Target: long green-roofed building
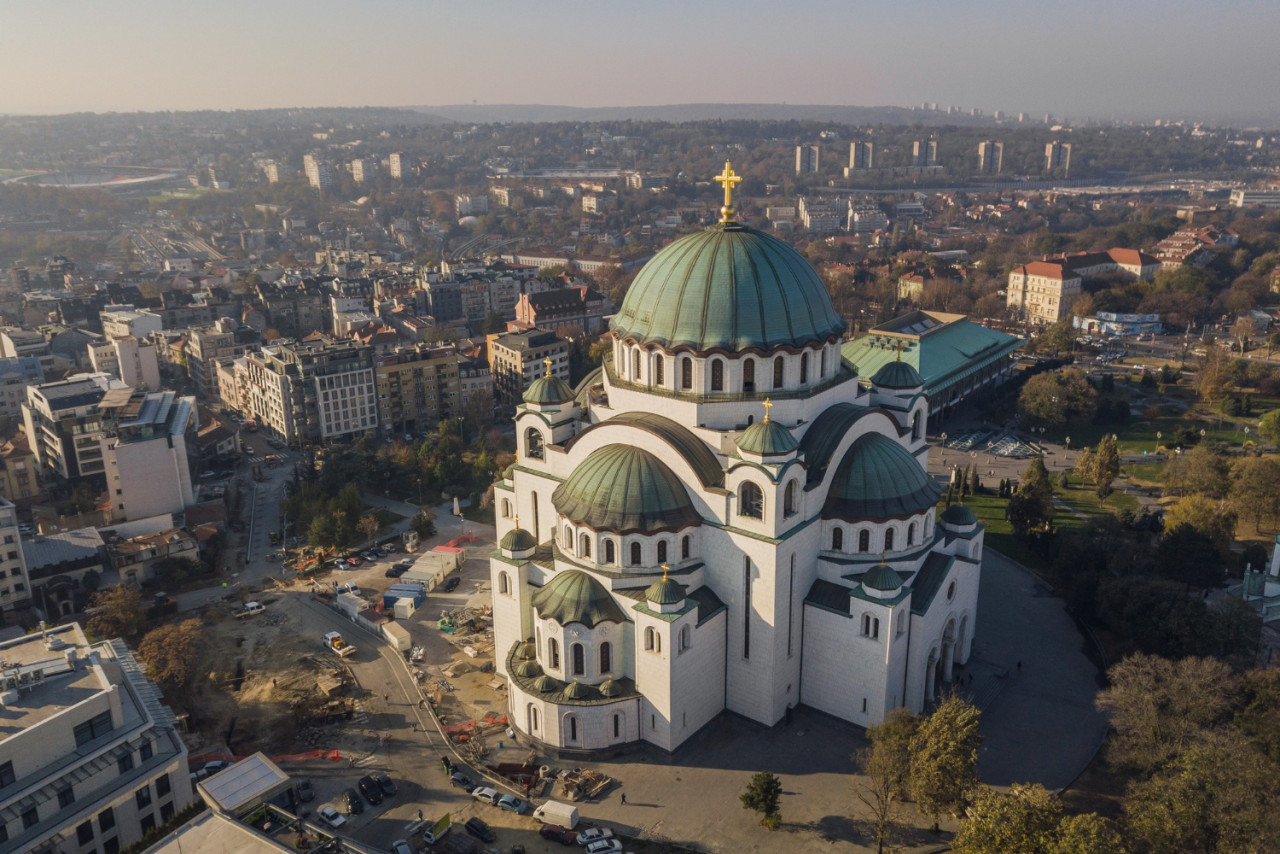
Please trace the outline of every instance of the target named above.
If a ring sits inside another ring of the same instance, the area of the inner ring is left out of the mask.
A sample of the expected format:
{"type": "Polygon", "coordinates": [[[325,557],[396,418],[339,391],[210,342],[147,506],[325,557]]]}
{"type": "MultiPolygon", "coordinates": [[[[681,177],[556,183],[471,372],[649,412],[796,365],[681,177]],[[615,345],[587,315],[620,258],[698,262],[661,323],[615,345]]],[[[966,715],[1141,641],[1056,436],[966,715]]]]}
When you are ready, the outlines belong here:
{"type": "Polygon", "coordinates": [[[1025,340],[970,321],[966,315],[927,311],[913,311],[871,329],[866,336],[844,343],[842,354],[844,362],[855,366],[860,377],[871,378],[887,364],[900,360],[916,369],[923,381],[931,419],[935,423],[952,407],[979,389],[1001,383],[1010,377],[1015,363],[1015,354],[1025,340]]]}

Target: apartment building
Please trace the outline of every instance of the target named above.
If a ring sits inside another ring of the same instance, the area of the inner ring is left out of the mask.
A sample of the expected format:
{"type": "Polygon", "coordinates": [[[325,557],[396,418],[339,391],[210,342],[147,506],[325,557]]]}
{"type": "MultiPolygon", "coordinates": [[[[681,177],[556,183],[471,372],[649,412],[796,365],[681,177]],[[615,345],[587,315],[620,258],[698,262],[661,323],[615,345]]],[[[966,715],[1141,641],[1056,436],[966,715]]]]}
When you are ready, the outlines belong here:
{"type": "Polygon", "coordinates": [[[334,174],[332,166],[328,163],[321,160],[314,154],[306,154],[303,159],[304,172],[311,187],[316,190],[325,191],[331,189],[334,183],[334,174]]]}
{"type": "Polygon", "coordinates": [[[174,715],[163,703],[159,689],[145,677],[143,667],[120,639],[89,644],[78,624],[74,623],[0,644],[0,666],[5,714],[0,722],[0,852],[58,852],[62,854],[116,853],[139,841],[149,831],[167,822],[193,800],[185,746],[178,734],[174,715]]]}
{"type": "Polygon", "coordinates": [[[178,513],[195,503],[192,477],[198,422],[195,397],[179,397],[174,391],[106,395],[100,405],[102,436],[100,442],[108,495],[112,501],[111,513],[115,520],[139,519],[167,513],[178,513]]]}
{"type": "Polygon", "coordinates": [[[1267,208],[1280,208],[1280,192],[1248,189],[1233,189],[1229,195],[1229,204],[1234,207],[1240,208],[1256,206],[1267,208]]]}
{"type": "Polygon", "coordinates": [[[1045,171],[1050,173],[1060,172],[1065,176],[1069,173],[1072,149],[1072,145],[1055,140],[1045,145],[1045,171]]]}
{"type": "Polygon", "coordinates": [[[521,401],[524,390],[534,380],[547,374],[546,360],[551,359],[551,374],[568,382],[569,377],[568,354],[568,341],[547,330],[533,329],[528,331],[488,335],[488,355],[495,396],[498,402],[507,405],[516,405],[521,401]]]}
{"type": "Polygon", "coordinates": [[[392,435],[425,433],[441,421],[459,415],[461,402],[458,365],[459,357],[455,346],[416,345],[398,347],[393,353],[373,357],[373,366],[377,396],[378,416],[382,429],[392,435]]]}
{"type": "Polygon", "coordinates": [[[494,400],[494,387],[492,373],[488,362],[479,358],[461,357],[458,365],[461,406],[466,407],[476,401],[487,400],[490,406],[494,400]]]}
{"type": "Polygon", "coordinates": [[[15,418],[21,417],[21,407],[27,396],[26,391],[28,386],[41,383],[44,379],[44,373],[39,359],[33,356],[0,358],[0,417],[15,418]]]}
{"type": "Polygon", "coordinates": [[[818,173],[820,168],[820,147],[816,145],[797,145],[795,149],[795,175],[800,175],[818,173]]]}
{"type": "Polygon", "coordinates": [[[26,506],[40,498],[42,491],[39,475],[39,463],[25,435],[21,431],[11,439],[0,445],[0,495],[20,506],[26,506]]]}
{"type": "Polygon", "coordinates": [[[90,363],[94,372],[113,374],[131,388],[152,391],[158,390],[161,384],[158,358],[155,345],[150,339],[141,341],[132,336],[125,336],[88,345],[90,363]]]}
{"type": "Polygon", "coordinates": [[[242,389],[246,413],[260,420],[263,427],[293,445],[325,442],[333,439],[370,433],[378,427],[377,399],[372,362],[372,348],[354,340],[336,341],[324,337],[269,346],[245,356],[245,378],[242,389]]]}
{"type": "Polygon", "coordinates": [[[1002,170],[1003,146],[1002,141],[986,140],[978,144],[978,170],[979,174],[998,175],[1002,170]]]}
{"type": "Polygon", "coordinates": [[[18,524],[15,505],[4,497],[0,497],[0,610],[10,611],[19,605],[24,605],[30,600],[30,584],[18,524]]]}
{"type": "Polygon", "coordinates": [[[870,142],[851,142],[848,166],[844,170],[845,177],[849,177],[851,172],[859,170],[868,170],[874,168],[874,144],[870,142]]]}
{"type": "Polygon", "coordinates": [[[564,334],[561,330],[577,329],[579,334],[593,334],[603,328],[607,318],[613,311],[613,304],[606,295],[587,285],[582,284],[533,293],[522,294],[515,306],[515,321],[525,328],[541,328],[564,334]]]}
{"type": "Polygon", "coordinates": [[[239,357],[262,344],[261,334],[253,328],[239,324],[231,319],[223,318],[212,326],[190,330],[186,343],[187,369],[198,396],[205,400],[218,400],[219,390],[216,375],[218,361],[239,357]]]}
{"type": "Polygon", "coordinates": [[[106,553],[109,564],[117,573],[122,581],[128,584],[141,584],[156,578],[155,564],[168,559],[185,559],[195,561],[199,559],[198,544],[194,536],[180,528],[170,528],[157,532],[126,539],[114,538],[106,544],[106,553]]]}
{"type": "Polygon", "coordinates": [[[99,314],[105,339],[130,336],[138,338],[144,338],[164,328],[163,318],[156,313],[146,310],[136,310],[131,306],[111,306],[99,314]]]}
{"type": "Polygon", "coordinates": [[[127,400],[133,392],[119,379],[104,373],[76,375],[66,380],[27,387],[27,400],[21,407],[27,436],[44,472],[64,478],[101,475],[105,472],[102,451],[103,426],[100,405],[108,394],[114,399],[127,400]]]}

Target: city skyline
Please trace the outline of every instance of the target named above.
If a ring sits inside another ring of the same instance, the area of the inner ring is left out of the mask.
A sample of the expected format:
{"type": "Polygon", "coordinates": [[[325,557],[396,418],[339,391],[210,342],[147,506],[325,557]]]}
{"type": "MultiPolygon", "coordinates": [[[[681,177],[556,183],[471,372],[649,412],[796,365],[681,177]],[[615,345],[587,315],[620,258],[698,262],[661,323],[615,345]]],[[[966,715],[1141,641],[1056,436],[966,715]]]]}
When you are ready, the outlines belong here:
{"type": "Polygon", "coordinates": [[[504,0],[478,8],[373,0],[358,9],[329,0],[298,6],[235,0],[200,8],[133,0],[109,6],[76,0],[57,7],[24,2],[9,10],[0,73],[10,83],[0,95],[0,114],[30,114],[347,106],[425,106],[475,103],[618,107],[702,103],[771,103],[907,107],[927,103],[1011,114],[1130,119],[1164,118],[1265,124],[1280,111],[1270,50],[1280,36],[1280,10],[1254,0],[1217,3],[1208,15],[1202,4],[1133,0],[1114,7],[1094,0],[1046,11],[1009,1],[962,7],[926,0],[907,9],[839,8],[812,0],[780,6],[759,3],[647,4],[641,16],[631,7],[545,3],[531,16],[526,7],[504,0]]]}

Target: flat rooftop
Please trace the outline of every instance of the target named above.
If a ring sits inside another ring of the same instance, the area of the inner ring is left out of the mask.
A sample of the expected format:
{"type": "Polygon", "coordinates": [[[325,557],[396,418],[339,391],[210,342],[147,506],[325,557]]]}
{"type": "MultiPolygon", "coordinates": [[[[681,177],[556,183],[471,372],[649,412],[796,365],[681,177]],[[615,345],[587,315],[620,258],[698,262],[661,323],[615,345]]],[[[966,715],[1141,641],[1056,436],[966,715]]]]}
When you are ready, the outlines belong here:
{"type": "Polygon", "coordinates": [[[42,722],[110,687],[101,669],[85,664],[90,649],[78,626],[42,635],[37,632],[0,645],[0,690],[15,690],[17,695],[15,699],[0,704],[0,741],[42,722]],[[78,668],[68,661],[69,652],[78,662],[78,668]]]}

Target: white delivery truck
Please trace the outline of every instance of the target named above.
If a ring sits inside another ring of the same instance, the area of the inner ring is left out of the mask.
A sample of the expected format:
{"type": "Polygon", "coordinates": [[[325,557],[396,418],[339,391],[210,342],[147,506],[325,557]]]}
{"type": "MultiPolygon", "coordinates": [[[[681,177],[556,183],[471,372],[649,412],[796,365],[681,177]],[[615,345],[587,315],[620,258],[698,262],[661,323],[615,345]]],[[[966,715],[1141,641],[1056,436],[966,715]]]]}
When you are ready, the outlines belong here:
{"type": "Polygon", "coordinates": [[[578,812],[576,806],[558,801],[551,800],[537,807],[533,813],[533,817],[536,821],[546,824],[558,825],[570,830],[576,827],[579,822],[578,812]]]}

